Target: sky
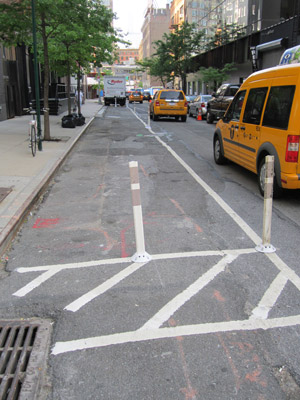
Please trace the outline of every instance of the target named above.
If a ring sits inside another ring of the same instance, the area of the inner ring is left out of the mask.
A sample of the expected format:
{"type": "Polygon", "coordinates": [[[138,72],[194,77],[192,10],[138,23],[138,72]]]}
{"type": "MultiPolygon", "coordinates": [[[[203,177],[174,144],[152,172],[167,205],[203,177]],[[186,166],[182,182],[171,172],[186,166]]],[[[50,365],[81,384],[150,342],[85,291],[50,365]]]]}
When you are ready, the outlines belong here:
{"type": "MultiPolygon", "coordinates": [[[[149,0],[113,0],[114,13],[116,13],[118,19],[114,21],[114,25],[115,29],[119,28],[122,29],[123,33],[129,33],[124,39],[132,42],[131,48],[138,48],[142,37],[141,30],[144,20],[144,13],[147,7],[149,0]]],[[[170,3],[170,0],[154,0],[154,5],[160,8],[165,8],[166,4],[170,3]]]]}

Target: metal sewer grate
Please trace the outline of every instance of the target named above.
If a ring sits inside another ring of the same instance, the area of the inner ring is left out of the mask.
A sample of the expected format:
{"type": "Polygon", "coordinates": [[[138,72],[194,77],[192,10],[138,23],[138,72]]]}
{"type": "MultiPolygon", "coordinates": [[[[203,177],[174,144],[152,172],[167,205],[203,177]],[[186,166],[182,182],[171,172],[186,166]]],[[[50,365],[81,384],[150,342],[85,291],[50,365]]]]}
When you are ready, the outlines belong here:
{"type": "Polygon", "coordinates": [[[43,374],[46,369],[46,354],[48,354],[48,349],[50,336],[51,326],[49,321],[41,320],[28,320],[14,321],[0,320],[0,400],[7,400],[37,399],[37,393],[40,389],[43,374]]]}

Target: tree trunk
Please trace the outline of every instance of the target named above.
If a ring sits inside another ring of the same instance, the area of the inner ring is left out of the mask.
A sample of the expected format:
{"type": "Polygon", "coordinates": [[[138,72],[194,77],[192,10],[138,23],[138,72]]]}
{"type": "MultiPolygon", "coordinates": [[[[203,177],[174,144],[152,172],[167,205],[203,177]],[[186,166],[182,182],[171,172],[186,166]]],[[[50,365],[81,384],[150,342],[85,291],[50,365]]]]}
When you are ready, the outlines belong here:
{"type": "MultiPolygon", "coordinates": [[[[44,59],[44,79],[43,83],[44,93],[43,97],[44,103],[44,109],[50,110],[49,109],[49,63],[48,44],[46,32],[45,14],[43,13],[42,12],[41,17],[42,37],[43,41],[44,59]]],[[[51,140],[50,131],[50,126],[49,111],[44,111],[44,140],[49,141],[51,140]]]]}
{"type": "Polygon", "coordinates": [[[187,83],[186,78],[186,74],[185,74],[181,76],[182,82],[182,89],[185,94],[186,94],[186,89],[187,83]]]}
{"type": "Polygon", "coordinates": [[[72,112],[71,107],[72,109],[71,100],[70,92],[71,84],[70,69],[70,65],[68,61],[67,76],[67,90],[68,106],[68,114],[70,115],[72,112]]]}
{"type": "Polygon", "coordinates": [[[80,66],[78,67],[77,78],[77,98],[78,110],[78,114],[82,113],[81,112],[81,107],[80,96],[81,98],[80,89],[80,66]]]}

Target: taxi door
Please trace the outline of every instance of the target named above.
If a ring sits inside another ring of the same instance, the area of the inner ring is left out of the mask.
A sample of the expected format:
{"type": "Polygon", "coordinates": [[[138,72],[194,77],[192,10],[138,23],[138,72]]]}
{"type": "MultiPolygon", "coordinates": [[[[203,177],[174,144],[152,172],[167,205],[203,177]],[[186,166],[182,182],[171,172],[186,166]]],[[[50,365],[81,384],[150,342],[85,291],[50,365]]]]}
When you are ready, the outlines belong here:
{"type": "Polygon", "coordinates": [[[238,92],[229,107],[226,113],[221,122],[219,122],[219,126],[221,126],[224,154],[225,157],[235,162],[240,163],[240,150],[239,146],[240,126],[240,116],[242,111],[244,100],[246,93],[246,89],[238,92]]]}
{"type": "Polygon", "coordinates": [[[261,118],[266,98],[268,91],[268,87],[250,88],[243,115],[241,118],[239,139],[240,157],[240,164],[251,171],[256,172],[256,162],[257,152],[260,144],[261,136],[261,118]]]}

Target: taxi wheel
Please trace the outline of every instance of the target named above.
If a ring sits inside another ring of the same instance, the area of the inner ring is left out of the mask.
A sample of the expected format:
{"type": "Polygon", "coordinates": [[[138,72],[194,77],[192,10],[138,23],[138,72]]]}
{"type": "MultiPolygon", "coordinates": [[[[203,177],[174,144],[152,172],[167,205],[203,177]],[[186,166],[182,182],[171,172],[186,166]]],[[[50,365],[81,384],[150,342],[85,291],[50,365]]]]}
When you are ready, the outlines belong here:
{"type": "Polygon", "coordinates": [[[186,114],[185,116],[181,116],[181,120],[182,122],[186,122],[187,118],[186,114]]]}
{"type": "Polygon", "coordinates": [[[153,121],[158,121],[159,119],[159,118],[153,111],[153,121]]]}
{"type": "Polygon", "coordinates": [[[226,160],[223,153],[223,149],[220,137],[217,135],[215,135],[214,140],[214,159],[216,164],[220,165],[225,164],[226,160]]]}
{"type": "MultiPolygon", "coordinates": [[[[265,161],[265,156],[260,162],[258,170],[258,182],[259,190],[262,196],[264,196],[265,175],[266,166],[265,161]]],[[[275,173],[274,172],[273,187],[273,198],[277,198],[281,197],[283,193],[283,189],[278,185],[275,173]]]]}

